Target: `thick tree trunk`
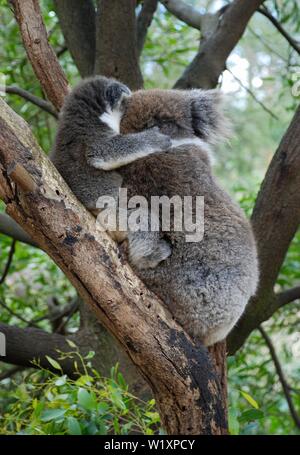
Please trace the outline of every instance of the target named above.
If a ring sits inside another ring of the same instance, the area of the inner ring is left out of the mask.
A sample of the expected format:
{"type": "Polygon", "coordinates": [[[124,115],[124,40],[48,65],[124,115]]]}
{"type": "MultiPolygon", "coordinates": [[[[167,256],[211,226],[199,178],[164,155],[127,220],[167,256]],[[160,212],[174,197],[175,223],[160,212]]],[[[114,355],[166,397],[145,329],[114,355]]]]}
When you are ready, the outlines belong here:
{"type": "Polygon", "coordinates": [[[54,0],[55,8],[57,13],[67,46],[80,73],[82,77],[85,77],[93,74],[94,70],[96,32],[95,21],[96,13],[92,0],[54,0]]]}
{"type": "Polygon", "coordinates": [[[138,62],[136,19],[135,12],[136,0],[99,0],[98,5],[97,18],[96,43],[95,74],[100,74],[118,79],[133,89],[141,88],[143,84],[142,76],[138,62]]]}

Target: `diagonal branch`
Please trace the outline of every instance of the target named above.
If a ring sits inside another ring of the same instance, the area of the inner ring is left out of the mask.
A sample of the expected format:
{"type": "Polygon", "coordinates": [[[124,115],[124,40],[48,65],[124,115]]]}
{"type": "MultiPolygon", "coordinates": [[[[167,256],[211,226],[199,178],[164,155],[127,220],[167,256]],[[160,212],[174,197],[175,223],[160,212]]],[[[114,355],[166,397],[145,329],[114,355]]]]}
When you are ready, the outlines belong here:
{"type": "Polygon", "coordinates": [[[16,86],[4,86],[2,90],[2,87],[0,87],[0,91],[4,92],[5,93],[17,95],[37,106],[46,112],[47,112],[56,118],[58,118],[58,114],[56,110],[51,103],[44,100],[44,99],[40,98],[21,88],[16,86]]]}
{"type": "Polygon", "coordinates": [[[288,384],[283,371],[278,357],[271,339],[261,325],[259,330],[269,350],[272,359],[284,393],[292,418],[296,426],[300,429],[300,416],[297,412],[293,403],[292,397],[291,396],[289,384],[288,384]]]}
{"type": "Polygon", "coordinates": [[[140,56],[144,47],[148,29],[150,26],[158,4],[158,0],[144,0],[143,3],[142,8],[137,18],[137,47],[138,55],[140,56]]]}
{"type": "Polygon", "coordinates": [[[216,87],[219,77],[225,68],[226,60],[239,41],[243,34],[249,21],[257,9],[265,0],[234,0],[225,10],[220,19],[214,32],[204,42],[199,51],[193,60],[176,83],[175,88],[211,88],[216,87]]]}
{"type": "Polygon", "coordinates": [[[67,46],[82,77],[92,75],[94,70],[96,30],[95,23],[96,12],[92,0],[55,0],[55,8],[67,46]]]}
{"type": "Polygon", "coordinates": [[[265,16],[276,28],[279,32],[288,42],[295,51],[299,54],[300,54],[300,46],[298,42],[291,36],[289,34],[284,28],[280,22],[274,17],[266,7],[259,7],[258,12],[265,16]]]}
{"type": "Polygon", "coordinates": [[[37,77],[41,84],[43,91],[49,100],[58,111],[62,106],[64,98],[68,91],[68,85],[67,80],[61,68],[55,53],[48,42],[47,32],[44,24],[42,18],[38,0],[10,0],[17,21],[19,25],[25,49],[37,77]]]}

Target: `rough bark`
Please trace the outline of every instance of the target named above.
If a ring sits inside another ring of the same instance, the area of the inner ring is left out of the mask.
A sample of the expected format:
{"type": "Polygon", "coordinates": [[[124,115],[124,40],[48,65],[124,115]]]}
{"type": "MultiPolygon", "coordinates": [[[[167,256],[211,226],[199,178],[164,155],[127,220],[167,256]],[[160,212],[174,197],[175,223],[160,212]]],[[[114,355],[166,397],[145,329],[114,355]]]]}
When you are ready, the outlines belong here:
{"type": "Polygon", "coordinates": [[[49,255],[56,262],[73,284],[85,302],[89,305],[106,328],[115,336],[153,390],[163,424],[169,434],[220,434],[226,431],[225,411],[221,397],[220,385],[207,351],[203,346],[194,344],[158,300],[142,283],[125,262],[117,247],[107,235],[99,230],[93,218],[76,199],[46,156],[41,152],[30,131],[28,125],[9,108],[4,101],[0,99],[0,194],[6,205],[7,211],[49,255]]]}
{"type": "Polygon", "coordinates": [[[221,18],[218,26],[210,38],[205,40],[199,51],[193,60],[176,83],[175,88],[187,89],[192,88],[203,88],[208,89],[216,86],[220,75],[225,68],[225,64],[228,57],[241,38],[251,17],[264,0],[234,0],[230,6],[225,11],[221,18]]]}
{"type": "Polygon", "coordinates": [[[108,77],[113,77],[128,85],[132,89],[137,89],[141,87],[143,83],[141,73],[138,62],[136,21],[135,12],[136,0],[99,0],[98,6],[97,17],[95,73],[104,75],[108,77]]]}
{"type": "MultiPolygon", "coordinates": [[[[252,223],[257,243],[260,269],[260,283],[256,295],[249,303],[243,316],[236,327],[230,335],[228,341],[229,352],[233,353],[241,347],[251,332],[255,329],[264,321],[270,318],[275,311],[285,303],[282,296],[274,296],[274,286],[289,246],[299,226],[300,220],[300,122],[300,107],[299,107],[270,164],[256,201],[252,217],[252,223]]],[[[292,296],[297,297],[297,289],[292,296]]]]}
{"type": "Polygon", "coordinates": [[[46,29],[42,19],[38,0],[9,0],[14,10],[15,17],[19,25],[25,49],[37,77],[41,84],[43,90],[47,97],[58,111],[64,102],[64,98],[68,91],[68,82],[60,66],[55,53],[48,42],[46,29]]]}
{"type": "Polygon", "coordinates": [[[92,0],[55,0],[55,7],[67,46],[80,73],[82,77],[85,77],[93,74],[94,70],[96,32],[95,21],[96,12],[92,0]]]}

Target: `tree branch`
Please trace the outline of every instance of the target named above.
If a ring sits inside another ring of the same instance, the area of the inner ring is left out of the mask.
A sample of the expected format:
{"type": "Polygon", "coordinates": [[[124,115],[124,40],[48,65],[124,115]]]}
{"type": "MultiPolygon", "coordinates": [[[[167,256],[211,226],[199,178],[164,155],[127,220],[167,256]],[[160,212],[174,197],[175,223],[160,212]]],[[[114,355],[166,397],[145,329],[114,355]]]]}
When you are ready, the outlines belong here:
{"type": "Polygon", "coordinates": [[[9,272],[10,267],[12,262],[15,250],[15,246],[16,242],[15,239],[13,239],[8,256],[7,262],[6,263],[1,277],[0,278],[0,284],[1,286],[4,282],[9,272]]]}
{"type": "Polygon", "coordinates": [[[41,84],[43,91],[47,96],[49,100],[59,112],[63,104],[64,98],[68,91],[68,85],[67,80],[61,68],[55,53],[48,42],[47,32],[44,24],[42,18],[38,0],[10,0],[17,21],[19,25],[25,49],[37,77],[41,84]]]}
{"type": "MultiPolygon", "coordinates": [[[[43,330],[35,328],[19,328],[15,326],[11,326],[0,322],[0,332],[4,334],[6,338],[6,356],[0,358],[0,361],[22,367],[37,368],[32,362],[35,360],[39,362],[40,366],[51,371],[57,372],[48,361],[46,355],[57,360],[61,353],[68,353],[75,350],[68,345],[65,336],[58,334],[48,333],[43,330]]],[[[74,360],[79,360],[75,358],[67,358],[63,360],[59,360],[64,373],[71,377],[77,377],[74,365],[74,360]]],[[[81,365],[79,365],[79,372],[83,372],[81,365]]],[[[72,340],[72,337],[67,338],[72,340]]]]}
{"type": "Polygon", "coordinates": [[[229,336],[228,341],[229,352],[233,353],[242,346],[249,334],[263,322],[271,317],[274,312],[281,306],[274,292],[274,287],[279,272],[290,244],[298,228],[300,221],[300,175],[299,171],[300,165],[300,107],[299,107],[272,160],[260,189],[252,215],[252,223],[257,243],[260,268],[260,283],[256,295],[250,301],[243,316],[229,336]]]}
{"type": "Polygon", "coordinates": [[[141,73],[138,62],[136,20],[135,12],[136,0],[99,0],[96,20],[97,24],[96,29],[96,48],[95,73],[109,77],[113,77],[128,85],[132,89],[140,89],[143,83],[141,73]]]}
{"type": "Polygon", "coordinates": [[[140,56],[144,47],[148,29],[150,26],[158,4],[158,0],[144,0],[142,8],[137,18],[137,51],[139,56],[140,56]]]}
{"type": "Polygon", "coordinates": [[[241,81],[230,69],[226,68],[226,69],[239,84],[255,101],[258,104],[273,118],[278,121],[279,119],[265,104],[258,99],[254,92],[241,81]]]}
{"type": "Polygon", "coordinates": [[[1,194],[7,206],[7,211],[42,247],[62,269],[87,304],[93,309],[104,326],[116,337],[151,387],[161,414],[163,425],[170,434],[219,434],[227,430],[219,382],[207,351],[202,345],[196,346],[175,322],[161,303],[143,284],[124,261],[113,241],[103,232],[99,230],[92,215],[81,206],[56,170],[34,140],[27,124],[19,117],[0,98],[0,165],[2,169],[0,176],[1,194]]]}
{"type": "Polygon", "coordinates": [[[192,27],[200,30],[201,26],[201,20],[203,16],[197,9],[181,0],[159,0],[165,7],[169,12],[184,22],[188,25],[192,27]]]}
{"type": "Polygon", "coordinates": [[[264,0],[234,0],[225,10],[221,17],[216,29],[204,42],[199,51],[193,60],[176,83],[174,88],[212,88],[216,86],[220,75],[225,68],[226,60],[242,36],[251,17],[264,0]]]}
{"type": "Polygon", "coordinates": [[[300,286],[299,286],[289,289],[277,294],[276,296],[278,304],[278,308],[280,308],[285,305],[295,301],[296,300],[300,299],[300,286]]]}
{"type": "Polygon", "coordinates": [[[278,357],[271,339],[263,328],[264,327],[260,326],[259,330],[269,350],[272,359],[284,393],[292,418],[296,426],[300,429],[300,416],[297,412],[294,406],[292,398],[290,392],[290,388],[287,382],[284,374],[278,357]]]}
{"type": "Polygon", "coordinates": [[[0,233],[8,236],[18,241],[28,244],[32,246],[38,247],[38,246],[18,224],[10,217],[6,214],[4,213],[0,213],[0,233]]]}
{"type": "Polygon", "coordinates": [[[95,22],[96,14],[92,0],[55,0],[54,2],[56,11],[67,46],[82,77],[85,77],[93,74],[94,70],[96,30],[95,22]]]}
{"type": "Polygon", "coordinates": [[[19,87],[15,86],[3,86],[5,87],[0,87],[1,92],[3,88],[3,92],[10,94],[18,95],[28,101],[37,106],[46,112],[47,112],[56,118],[58,118],[58,114],[56,110],[51,103],[44,100],[19,87]]]}
{"type": "Polygon", "coordinates": [[[258,7],[258,12],[265,16],[276,28],[279,32],[288,42],[295,51],[299,54],[300,54],[300,47],[298,42],[293,38],[292,38],[282,25],[270,12],[266,7],[260,7],[259,9],[258,7]]]}

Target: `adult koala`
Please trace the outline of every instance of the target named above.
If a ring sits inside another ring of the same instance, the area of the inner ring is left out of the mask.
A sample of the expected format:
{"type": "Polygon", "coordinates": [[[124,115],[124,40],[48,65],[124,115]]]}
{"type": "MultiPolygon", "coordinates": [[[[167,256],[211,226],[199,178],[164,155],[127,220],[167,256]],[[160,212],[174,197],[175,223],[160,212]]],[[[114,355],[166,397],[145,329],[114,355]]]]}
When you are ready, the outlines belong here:
{"type": "Polygon", "coordinates": [[[145,284],[162,299],[176,319],[188,333],[208,346],[225,338],[242,314],[249,299],[256,289],[258,278],[258,269],[256,247],[250,224],[241,210],[218,184],[212,173],[209,153],[211,144],[221,135],[224,123],[220,107],[220,95],[218,91],[141,90],[131,94],[127,87],[111,79],[96,77],[82,82],[68,97],[62,112],[55,147],[52,156],[54,163],[78,198],[92,211],[96,211],[98,196],[111,195],[117,200],[119,187],[127,189],[129,197],[144,196],[150,205],[152,196],[181,197],[204,196],[204,235],[201,241],[187,242],[187,230],[177,231],[172,223],[168,231],[163,231],[159,216],[159,231],[127,231],[113,236],[119,241],[128,240],[129,261],[145,284]]]}

